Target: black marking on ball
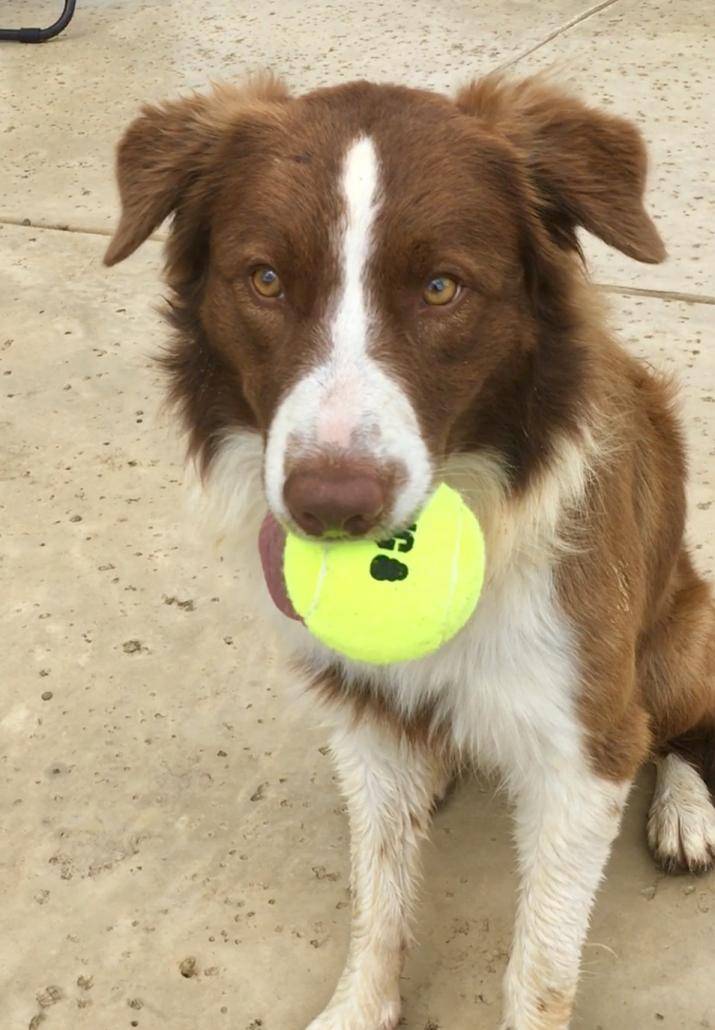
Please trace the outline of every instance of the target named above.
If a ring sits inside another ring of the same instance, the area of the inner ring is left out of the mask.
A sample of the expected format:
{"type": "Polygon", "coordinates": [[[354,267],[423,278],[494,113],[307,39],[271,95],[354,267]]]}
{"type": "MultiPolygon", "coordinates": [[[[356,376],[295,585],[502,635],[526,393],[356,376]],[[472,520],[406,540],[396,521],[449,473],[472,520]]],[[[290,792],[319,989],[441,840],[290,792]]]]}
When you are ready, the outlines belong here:
{"type": "Polygon", "coordinates": [[[406,530],[399,532],[392,538],[381,541],[377,541],[377,546],[382,549],[391,551],[396,549],[402,553],[407,553],[412,550],[414,543],[414,534],[416,531],[417,527],[414,523],[406,530]]]}
{"type": "Polygon", "coordinates": [[[396,559],[381,554],[374,557],[370,566],[370,574],[375,580],[392,582],[401,581],[407,578],[409,571],[408,567],[402,562],[396,559]]]}
{"type": "Polygon", "coordinates": [[[396,543],[395,538],[391,538],[386,540],[381,541],[377,541],[377,546],[382,549],[387,550],[394,550],[396,543]]]}
{"type": "Polygon", "coordinates": [[[405,553],[411,551],[414,545],[414,538],[413,534],[415,527],[411,527],[411,531],[409,530],[404,531],[397,534],[397,538],[400,542],[398,545],[398,551],[405,553]]]}

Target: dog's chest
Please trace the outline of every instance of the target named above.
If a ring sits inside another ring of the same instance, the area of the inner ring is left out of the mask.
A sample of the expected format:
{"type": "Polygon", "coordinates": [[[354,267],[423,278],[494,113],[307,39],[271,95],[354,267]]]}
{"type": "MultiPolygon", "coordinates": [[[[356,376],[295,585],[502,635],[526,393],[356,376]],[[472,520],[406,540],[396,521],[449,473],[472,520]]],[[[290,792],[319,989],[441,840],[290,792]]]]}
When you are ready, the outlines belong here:
{"type": "MultiPolygon", "coordinates": [[[[547,762],[560,767],[584,761],[583,734],[576,707],[580,681],[578,641],[570,617],[563,611],[554,586],[554,565],[545,557],[537,563],[517,559],[486,585],[472,618],[456,637],[437,652],[425,658],[397,666],[378,668],[338,659],[348,692],[362,690],[367,679],[379,700],[406,722],[425,710],[432,710],[434,721],[447,726],[456,752],[480,765],[497,770],[507,779],[532,776],[535,766],[547,762]]],[[[277,631],[276,637],[284,649],[318,672],[336,664],[336,657],[311,636],[303,625],[287,619],[271,603],[255,554],[245,556],[254,563],[252,604],[258,603],[277,631]]]]}
{"type": "MultiPolygon", "coordinates": [[[[558,765],[580,760],[582,734],[576,711],[576,694],[579,685],[578,648],[571,622],[562,610],[555,593],[551,567],[527,567],[511,573],[497,585],[488,585],[470,622],[460,634],[438,652],[420,661],[371,673],[375,686],[406,719],[427,706],[434,709],[434,718],[449,726],[456,750],[507,776],[526,775],[534,762],[552,761],[558,765]]],[[[365,670],[346,664],[347,677],[365,674],[365,670]]]]}

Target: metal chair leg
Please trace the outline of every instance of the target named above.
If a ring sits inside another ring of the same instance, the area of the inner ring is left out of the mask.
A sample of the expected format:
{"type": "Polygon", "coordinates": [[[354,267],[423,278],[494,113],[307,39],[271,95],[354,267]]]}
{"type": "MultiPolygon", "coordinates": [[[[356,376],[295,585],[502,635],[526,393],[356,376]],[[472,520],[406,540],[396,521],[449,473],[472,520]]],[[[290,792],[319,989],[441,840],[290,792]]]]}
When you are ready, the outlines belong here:
{"type": "Polygon", "coordinates": [[[63,10],[58,19],[47,28],[0,29],[0,41],[15,41],[23,43],[41,43],[54,37],[64,30],[71,20],[74,14],[76,4],[76,0],[65,0],[63,10]]]}

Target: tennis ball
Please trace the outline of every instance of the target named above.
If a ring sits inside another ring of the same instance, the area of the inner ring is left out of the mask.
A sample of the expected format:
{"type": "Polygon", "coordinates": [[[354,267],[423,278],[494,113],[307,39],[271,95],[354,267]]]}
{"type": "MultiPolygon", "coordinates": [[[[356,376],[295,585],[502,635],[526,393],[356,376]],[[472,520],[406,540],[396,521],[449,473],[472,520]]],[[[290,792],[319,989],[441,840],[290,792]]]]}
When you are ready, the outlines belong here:
{"type": "Polygon", "coordinates": [[[438,649],[463,626],[475,608],[484,579],[484,540],[477,520],[457,492],[442,483],[430,498],[414,525],[387,540],[311,540],[288,533],[283,556],[283,575],[289,601],[312,634],[328,647],[352,659],[373,664],[385,664],[416,659],[438,649]]]}

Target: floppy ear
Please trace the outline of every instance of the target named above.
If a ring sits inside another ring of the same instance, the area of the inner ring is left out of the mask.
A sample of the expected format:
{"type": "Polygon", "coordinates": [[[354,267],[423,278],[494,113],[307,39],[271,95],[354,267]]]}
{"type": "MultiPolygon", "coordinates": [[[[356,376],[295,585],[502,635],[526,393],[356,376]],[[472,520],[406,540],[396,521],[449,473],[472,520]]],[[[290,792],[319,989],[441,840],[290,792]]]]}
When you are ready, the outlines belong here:
{"type": "Polygon", "coordinates": [[[144,106],[141,114],[130,126],[119,143],[116,170],[121,202],[120,221],[104,257],[104,264],[112,265],[128,257],[161,223],[164,219],[179,207],[194,181],[213,165],[218,147],[240,124],[242,118],[264,114],[289,97],[279,80],[269,75],[252,81],[243,89],[217,85],[210,95],[197,95],[156,106],[144,106]]]}
{"type": "Polygon", "coordinates": [[[575,228],[580,225],[608,244],[642,262],[659,263],[667,256],[664,245],[642,202],[648,164],[645,146],[638,130],[628,121],[597,111],[558,90],[542,75],[513,83],[496,74],[466,86],[456,97],[457,106],[512,141],[525,160],[530,180],[537,194],[541,217],[553,237],[562,244],[577,249],[575,228]]]}

